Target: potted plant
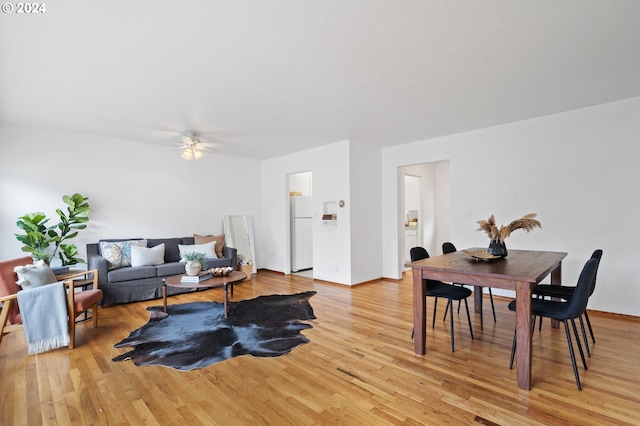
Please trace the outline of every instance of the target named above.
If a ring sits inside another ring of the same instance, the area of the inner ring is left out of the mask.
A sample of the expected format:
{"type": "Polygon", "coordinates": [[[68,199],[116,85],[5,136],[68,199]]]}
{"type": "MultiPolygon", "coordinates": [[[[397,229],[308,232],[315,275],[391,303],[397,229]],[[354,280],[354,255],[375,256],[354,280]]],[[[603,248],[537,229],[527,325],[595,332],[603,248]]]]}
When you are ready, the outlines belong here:
{"type": "Polygon", "coordinates": [[[66,244],[62,242],[75,238],[78,234],[78,231],[86,228],[86,224],[89,220],[88,215],[90,208],[86,197],[77,193],[71,196],[65,195],[61,198],[67,206],[67,213],[58,208],[56,212],[60,219],[59,224],[52,226],[46,226],[50,219],[42,212],[30,213],[18,218],[17,225],[25,234],[15,234],[16,238],[23,244],[22,251],[30,253],[34,260],[43,260],[48,266],[57,254],[64,267],[81,263],[86,263],[84,259],[77,257],[78,251],[75,244],[66,244]]]}
{"type": "Polygon", "coordinates": [[[195,276],[199,274],[202,270],[203,266],[202,262],[204,261],[205,257],[204,253],[194,252],[183,253],[183,258],[186,262],[185,271],[188,276],[195,276]]]}
{"type": "Polygon", "coordinates": [[[541,228],[541,223],[535,218],[537,214],[533,213],[523,216],[522,218],[512,221],[509,225],[498,228],[493,215],[490,216],[488,220],[481,220],[477,222],[479,225],[478,231],[484,231],[490,238],[490,244],[488,249],[488,253],[497,256],[506,257],[508,253],[504,240],[514,231],[518,229],[522,229],[527,232],[529,232],[536,227],[541,228]]]}

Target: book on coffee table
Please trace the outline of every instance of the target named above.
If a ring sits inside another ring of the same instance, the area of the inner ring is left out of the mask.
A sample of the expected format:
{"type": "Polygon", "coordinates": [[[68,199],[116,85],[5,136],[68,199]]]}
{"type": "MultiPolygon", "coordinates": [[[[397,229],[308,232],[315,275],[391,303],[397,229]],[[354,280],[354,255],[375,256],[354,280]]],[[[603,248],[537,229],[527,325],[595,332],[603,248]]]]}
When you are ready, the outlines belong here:
{"type": "Polygon", "coordinates": [[[207,272],[208,273],[202,273],[196,276],[186,276],[186,275],[181,277],[181,282],[184,283],[196,283],[212,278],[212,274],[207,272]]]}

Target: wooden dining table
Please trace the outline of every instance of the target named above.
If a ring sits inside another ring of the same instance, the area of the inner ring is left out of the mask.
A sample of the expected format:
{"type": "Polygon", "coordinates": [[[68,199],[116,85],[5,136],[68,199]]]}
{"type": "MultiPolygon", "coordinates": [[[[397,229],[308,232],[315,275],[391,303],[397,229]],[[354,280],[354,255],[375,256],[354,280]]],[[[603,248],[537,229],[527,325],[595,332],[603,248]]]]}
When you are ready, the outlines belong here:
{"type": "MultiPolygon", "coordinates": [[[[520,388],[529,390],[531,386],[531,304],[532,288],[550,274],[552,285],[561,285],[561,264],[567,253],[563,252],[520,250],[509,250],[507,257],[493,261],[477,260],[460,251],[433,257],[405,264],[407,268],[412,268],[414,319],[414,335],[415,353],[421,355],[426,354],[426,296],[423,278],[476,286],[476,290],[482,291],[482,287],[488,287],[515,290],[516,298],[516,337],[517,381],[520,388]]],[[[477,247],[468,250],[479,250],[477,247]]],[[[476,301],[481,300],[481,296],[476,301]]]]}

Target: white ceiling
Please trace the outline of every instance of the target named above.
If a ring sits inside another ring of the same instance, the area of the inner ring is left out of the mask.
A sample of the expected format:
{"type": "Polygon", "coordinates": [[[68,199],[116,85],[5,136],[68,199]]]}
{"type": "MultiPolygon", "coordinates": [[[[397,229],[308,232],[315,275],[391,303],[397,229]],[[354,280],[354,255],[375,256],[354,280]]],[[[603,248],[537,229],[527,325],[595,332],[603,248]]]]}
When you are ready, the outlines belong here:
{"type": "Polygon", "coordinates": [[[69,130],[170,146],[178,140],[177,132],[193,129],[227,145],[223,153],[261,159],[273,157],[347,139],[384,147],[640,96],[640,0],[316,0],[113,0],[107,1],[59,0],[46,3],[46,13],[38,15],[0,14],[0,123],[69,130]]]}

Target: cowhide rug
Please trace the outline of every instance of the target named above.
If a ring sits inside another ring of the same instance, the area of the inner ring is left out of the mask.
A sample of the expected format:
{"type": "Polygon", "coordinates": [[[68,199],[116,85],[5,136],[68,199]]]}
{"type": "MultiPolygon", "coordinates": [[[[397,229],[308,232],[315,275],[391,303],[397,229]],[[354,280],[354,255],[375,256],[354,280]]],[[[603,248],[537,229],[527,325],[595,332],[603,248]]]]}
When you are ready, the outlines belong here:
{"type": "Polygon", "coordinates": [[[115,348],[126,347],[133,347],[133,349],[112,359],[116,361],[131,359],[136,366],[161,365],[180,370],[188,370],[205,367],[213,363],[237,356],[248,354],[258,357],[274,357],[283,355],[289,352],[295,347],[310,341],[299,332],[313,326],[299,321],[316,318],[308,299],[317,292],[311,291],[299,294],[262,296],[254,299],[229,303],[229,311],[228,318],[224,318],[223,304],[218,302],[197,302],[185,304],[169,305],[165,314],[160,306],[149,307],[150,319],[148,323],[130,333],[129,337],[116,344],[115,348]]]}

